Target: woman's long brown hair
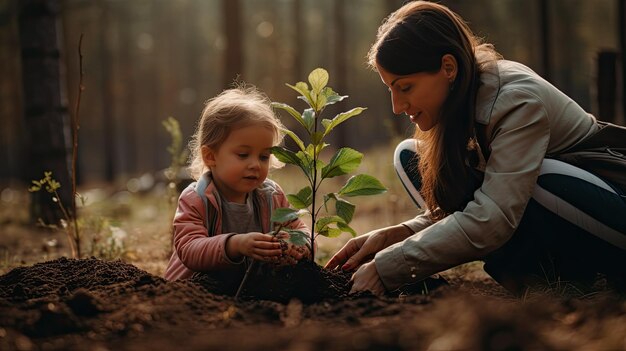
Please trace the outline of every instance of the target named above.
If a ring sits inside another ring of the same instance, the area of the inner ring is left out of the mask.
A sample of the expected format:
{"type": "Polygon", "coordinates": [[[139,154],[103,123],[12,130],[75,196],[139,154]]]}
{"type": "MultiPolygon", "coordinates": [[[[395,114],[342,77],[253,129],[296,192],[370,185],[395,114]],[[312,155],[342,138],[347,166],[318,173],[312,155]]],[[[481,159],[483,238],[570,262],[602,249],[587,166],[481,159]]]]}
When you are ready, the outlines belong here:
{"type": "Polygon", "coordinates": [[[379,28],[376,41],[368,54],[369,63],[374,69],[377,64],[395,75],[406,75],[422,72],[436,72],[440,70],[442,57],[446,54],[452,54],[457,61],[458,71],[447,98],[442,107],[438,122],[430,131],[423,132],[416,128],[415,138],[422,141],[419,148],[419,169],[422,179],[422,187],[420,191],[425,200],[433,220],[439,220],[455,211],[462,210],[473,197],[473,191],[480,185],[475,182],[467,164],[475,145],[474,128],[475,101],[479,83],[479,66],[476,61],[476,51],[484,51],[494,58],[498,56],[491,45],[482,44],[460,17],[445,6],[425,1],[415,1],[405,5],[389,16],[379,28]]]}

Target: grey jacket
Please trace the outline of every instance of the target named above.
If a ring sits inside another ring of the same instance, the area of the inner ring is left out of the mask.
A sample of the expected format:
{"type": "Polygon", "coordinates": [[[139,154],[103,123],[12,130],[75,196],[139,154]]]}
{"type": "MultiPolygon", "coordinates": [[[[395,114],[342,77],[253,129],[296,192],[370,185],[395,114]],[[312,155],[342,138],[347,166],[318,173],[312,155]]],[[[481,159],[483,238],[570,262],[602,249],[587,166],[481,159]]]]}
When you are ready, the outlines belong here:
{"type": "Polygon", "coordinates": [[[542,161],[546,155],[557,154],[598,129],[596,119],[567,96],[527,67],[519,63],[503,60],[487,63],[480,77],[482,83],[478,91],[475,122],[485,125],[491,153],[487,163],[483,165],[485,174],[483,184],[475,191],[473,201],[469,202],[463,211],[456,212],[433,224],[425,213],[403,223],[416,233],[412,236],[377,253],[375,257],[376,268],[387,290],[393,290],[403,285],[418,281],[430,275],[463,263],[483,258],[509,240],[518,226],[536,183],[542,161]]]}

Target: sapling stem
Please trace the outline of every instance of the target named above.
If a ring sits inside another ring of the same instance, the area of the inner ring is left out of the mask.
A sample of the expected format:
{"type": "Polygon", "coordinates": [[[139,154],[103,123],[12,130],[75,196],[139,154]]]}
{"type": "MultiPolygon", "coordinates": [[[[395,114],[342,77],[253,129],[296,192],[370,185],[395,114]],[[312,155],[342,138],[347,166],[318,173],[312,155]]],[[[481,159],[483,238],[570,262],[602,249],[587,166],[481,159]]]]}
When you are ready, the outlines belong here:
{"type": "MultiPolygon", "coordinates": [[[[251,263],[248,267],[240,284],[235,295],[235,299],[238,299],[243,288],[250,275],[250,274],[258,261],[253,259],[251,263]]],[[[281,224],[278,228],[272,235],[275,236],[278,234],[283,227],[281,224]]]]}
{"type": "Polygon", "coordinates": [[[251,271],[252,271],[253,267],[257,267],[256,266],[257,261],[253,259],[251,263],[248,267],[242,280],[235,295],[235,299],[238,299],[243,288],[249,276],[251,271]]]}
{"type": "Polygon", "coordinates": [[[79,82],[75,112],[71,118],[72,130],[72,152],[71,175],[72,190],[71,207],[73,226],[73,235],[76,251],[73,255],[77,258],[81,258],[80,233],[77,220],[78,216],[76,202],[76,169],[78,145],[79,115],[82,91],[84,90],[83,79],[83,64],[82,45],[83,33],[81,33],[78,44],[79,66],[79,82]]]}

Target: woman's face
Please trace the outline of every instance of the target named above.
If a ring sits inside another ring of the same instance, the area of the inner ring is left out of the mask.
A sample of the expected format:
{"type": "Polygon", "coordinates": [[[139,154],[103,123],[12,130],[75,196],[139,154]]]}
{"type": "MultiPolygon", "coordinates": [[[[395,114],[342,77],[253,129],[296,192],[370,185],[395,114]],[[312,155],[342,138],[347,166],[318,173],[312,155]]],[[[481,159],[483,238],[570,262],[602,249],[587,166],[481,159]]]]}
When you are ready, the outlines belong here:
{"type": "Polygon", "coordinates": [[[432,73],[427,73],[423,72],[407,75],[396,75],[389,72],[377,64],[376,67],[383,83],[388,87],[391,94],[393,111],[396,114],[404,113],[409,116],[411,122],[416,123],[421,131],[427,131],[434,127],[438,122],[442,107],[447,97],[450,90],[451,81],[450,72],[445,69],[443,63],[441,68],[438,72],[432,73]]]}

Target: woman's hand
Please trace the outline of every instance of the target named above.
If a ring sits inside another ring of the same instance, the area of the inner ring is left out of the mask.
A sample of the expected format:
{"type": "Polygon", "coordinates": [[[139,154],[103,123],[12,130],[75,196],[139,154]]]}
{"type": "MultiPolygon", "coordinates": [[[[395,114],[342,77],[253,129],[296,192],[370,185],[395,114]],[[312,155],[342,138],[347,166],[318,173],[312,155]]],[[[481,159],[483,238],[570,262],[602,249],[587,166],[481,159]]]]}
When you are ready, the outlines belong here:
{"type": "Polygon", "coordinates": [[[378,229],[358,237],[350,239],[328,262],[324,268],[335,269],[340,268],[344,270],[352,270],[357,268],[362,264],[372,259],[377,252],[395,243],[403,240],[413,234],[408,228],[403,225],[398,225],[389,227],[378,229]]]}
{"type": "Polygon", "coordinates": [[[384,286],[377,271],[374,260],[364,264],[353,274],[352,279],[353,284],[349,294],[355,293],[361,291],[369,291],[375,295],[383,295],[385,291],[384,286]]]}
{"type": "Polygon", "coordinates": [[[281,245],[274,236],[257,232],[252,232],[250,233],[233,235],[226,241],[226,252],[230,259],[236,261],[243,256],[251,257],[256,260],[265,261],[276,261],[282,255],[281,245]]]}

